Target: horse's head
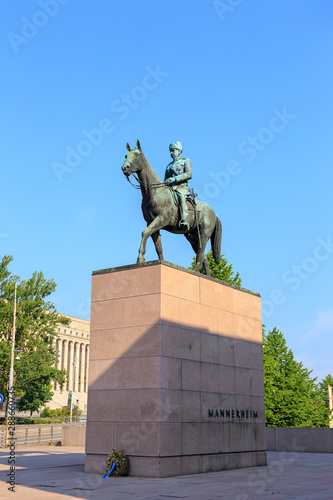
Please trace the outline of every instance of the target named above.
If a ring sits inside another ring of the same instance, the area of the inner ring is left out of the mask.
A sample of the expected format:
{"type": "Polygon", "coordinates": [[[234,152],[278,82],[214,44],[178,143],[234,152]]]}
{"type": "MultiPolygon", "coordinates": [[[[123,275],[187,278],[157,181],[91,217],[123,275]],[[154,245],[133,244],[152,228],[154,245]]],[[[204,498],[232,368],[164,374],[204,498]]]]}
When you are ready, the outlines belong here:
{"type": "Polygon", "coordinates": [[[121,168],[122,168],[122,171],[126,177],[135,172],[140,171],[143,167],[143,161],[144,156],[141,149],[140,141],[137,139],[137,148],[132,150],[128,142],[126,145],[128,152],[125,156],[125,161],[121,168]]]}

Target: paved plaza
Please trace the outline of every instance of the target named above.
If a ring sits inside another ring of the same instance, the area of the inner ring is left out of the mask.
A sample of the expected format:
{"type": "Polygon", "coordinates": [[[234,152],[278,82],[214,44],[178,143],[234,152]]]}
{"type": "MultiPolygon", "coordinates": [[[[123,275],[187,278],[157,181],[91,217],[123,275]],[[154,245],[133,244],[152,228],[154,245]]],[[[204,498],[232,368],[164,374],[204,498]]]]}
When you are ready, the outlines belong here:
{"type": "Polygon", "coordinates": [[[7,450],[1,449],[0,456],[0,499],[63,500],[77,498],[97,500],[102,499],[147,500],[186,499],[211,500],[215,499],[234,500],[280,499],[315,500],[333,499],[333,454],[290,452],[268,452],[268,466],[158,479],[151,479],[135,477],[127,477],[103,479],[101,474],[84,474],[84,447],[71,447],[39,446],[20,447],[16,451],[16,483],[15,492],[8,491],[7,476],[9,471],[7,450]]]}

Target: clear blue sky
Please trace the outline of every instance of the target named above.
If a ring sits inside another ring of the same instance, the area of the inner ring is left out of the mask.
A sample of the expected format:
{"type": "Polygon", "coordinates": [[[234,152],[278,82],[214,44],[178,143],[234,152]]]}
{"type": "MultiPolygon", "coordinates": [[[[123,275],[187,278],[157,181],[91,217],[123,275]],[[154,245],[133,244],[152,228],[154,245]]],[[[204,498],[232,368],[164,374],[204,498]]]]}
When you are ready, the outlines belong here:
{"type": "MultiPolygon", "coordinates": [[[[15,256],[10,269],[25,279],[38,269],[58,284],[53,300],[59,312],[89,319],[91,272],[98,269],[135,263],[144,222],[140,211],[141,196],[126,181],[121,171],[127,141],[134,145],[138,137],[149,162],[161,177],[170,160],[168,144],[179,139],[194,168],[191,186],[213,207],[223,222],[222,252],[242,277],[243,286],[262,294],[264,324],[270,329],[276,326],[284,333],[297,358],[321,378],[332,372],[333,329],[332,128],[333,104],[332,79],[333,3],[329,0],[246,0],[138,1],[18,0],[0,5],[1,54],[1,187],[0,253],[15,256]]],[[[162,232],[165,260],[188,268],[194,255],[186,239],[162,232]]],[[[146,260],[157,259],[150,240],[146,260]]]]}

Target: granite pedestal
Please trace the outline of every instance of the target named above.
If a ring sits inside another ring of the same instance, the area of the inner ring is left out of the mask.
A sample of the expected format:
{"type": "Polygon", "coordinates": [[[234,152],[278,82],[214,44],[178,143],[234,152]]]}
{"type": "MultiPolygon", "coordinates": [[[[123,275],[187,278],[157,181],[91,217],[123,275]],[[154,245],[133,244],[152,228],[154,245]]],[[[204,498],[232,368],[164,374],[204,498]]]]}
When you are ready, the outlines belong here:
{"type": "Polygon", "coordinates": [[[165,262],[154,261],[149,263],[93,272],[92,281],[91,330],[85,472],[104,473],[107,456],[113,448],[124,451],[130,458],[132,476],[163,477],[262,465],[266,465],[266,448],[262,348],[261,304],[259,294],[235,287],[165,262]]]}

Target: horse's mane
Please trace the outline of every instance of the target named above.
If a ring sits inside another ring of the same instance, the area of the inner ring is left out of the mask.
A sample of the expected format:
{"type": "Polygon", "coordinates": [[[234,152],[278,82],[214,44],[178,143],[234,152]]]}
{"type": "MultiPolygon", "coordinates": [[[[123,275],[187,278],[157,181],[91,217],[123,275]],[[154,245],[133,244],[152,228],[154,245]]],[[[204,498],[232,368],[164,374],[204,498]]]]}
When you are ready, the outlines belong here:
{"type": "Polygon", "coordinates": [[[149,178],[150,176],[150,181],[153,183],[160,183],[162,182],[159,176],[158,175],[150,165],[142,150],[138,150],[140,154],[142,154],[147,168],[148,174],[149,178]]]}

